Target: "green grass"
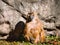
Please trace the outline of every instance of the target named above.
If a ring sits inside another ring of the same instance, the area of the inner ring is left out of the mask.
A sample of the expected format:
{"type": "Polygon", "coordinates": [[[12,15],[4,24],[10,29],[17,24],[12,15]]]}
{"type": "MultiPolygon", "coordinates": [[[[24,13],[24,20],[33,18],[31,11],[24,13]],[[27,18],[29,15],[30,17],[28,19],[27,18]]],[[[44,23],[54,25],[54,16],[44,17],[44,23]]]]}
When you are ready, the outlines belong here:
{"type": "Polygon", "coordinates": [[[60,39],[59,41],[60,38],[58,38],[54,36],[47,36],[46,39],[45,43],[32,44],[33,43],[27,42],[21,41],[23,42],[17,41],[18,42],[15,41],[11,42],[3,40],[0,40],[0,45],[56,45],[60,45],[60,39]],[[55,44],[55,43],[56,43],[57,44],[55,44]]]}

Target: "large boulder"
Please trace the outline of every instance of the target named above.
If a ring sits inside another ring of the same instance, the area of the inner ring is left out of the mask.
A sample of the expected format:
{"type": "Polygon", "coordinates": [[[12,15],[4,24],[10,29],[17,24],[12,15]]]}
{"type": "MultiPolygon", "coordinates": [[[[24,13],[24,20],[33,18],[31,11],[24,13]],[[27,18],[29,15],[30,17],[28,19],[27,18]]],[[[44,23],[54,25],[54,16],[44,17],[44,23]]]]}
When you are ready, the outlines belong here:
{"type": "MultiPolygon", "coordinates": [[[[26,20],[21,16],[22,14],[26,14],[32,11],[37,11],[38,15],[41,21],[42,20],[42,22],[44,24],[44,28],[45,30],[50,30],[53,31],[53,30],[56,30],[59,29],[60,30],[60,0],[0,0],[0,23],[2,23],[2,24],[0,24],[0,27],[1,27],[0,29],[1,29],[0,33],[2,32],[2,33],[6,33],[9,34],[9,33],[12,29],[14,30],[16,25],[19,21],[23,21],[25,24],[26,20]],[[2,28],[2,25],[5,28],[5,25],[9,25],[7,26],[6,31],[2,28]],[[6,24],[5,22],[8,21],[10,24],[6,24]],[[7,28],[10,28],[7,30],[7,28]],[[10,26],[11,28],[8,27],[10,26]],[[6,31],[8,31],[6,32],[6,31]],[[3,31],[4,30],[4,31],[3,31]]],[[[53,34],[55,34],[53,33],[53,34]]],[[[50,32],[49,32],[50,33],[50,32]]]]}

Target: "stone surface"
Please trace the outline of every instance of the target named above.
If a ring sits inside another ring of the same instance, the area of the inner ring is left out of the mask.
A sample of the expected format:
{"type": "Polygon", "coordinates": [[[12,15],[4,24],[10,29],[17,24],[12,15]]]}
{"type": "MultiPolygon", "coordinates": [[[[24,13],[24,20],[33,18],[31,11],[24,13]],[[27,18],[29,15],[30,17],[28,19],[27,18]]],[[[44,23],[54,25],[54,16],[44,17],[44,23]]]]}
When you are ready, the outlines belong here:
{"type": "MultiPolygon", "coordinates": [[[[15,26],[19,21],[23,21],[25,24],[26,20],[23,17],[21,17],[22,14],[26,14],[30,12],[36,11],[38,13],[39,18],[42,20],[42,22],[44,24],[44,27],[46,30],[48,29],[48,30],[52,30],[53,31],[53,30],[57,30],[58,29],[60,30],[60,0],[0,0],[0,26],[1,28],[0,28],[1,31],[0,31],[0,34],[2,32],[2,33],[6,33],[9,34],[10,31],[11,31],[11,29],[13,29],[14,30],[15,29],[15,26]],[[8,21],[10,23],[10,25],[9,24],[6,24],[6,25],[9,25],[9,26],[7,26],[7,28],[5,28],[5,26],[4,26],[4,22],[8,21]],[[4,32],[4,29],[3,28],[5,28],[6,29],[6,31],[4,32]],[[12,28],[9,28],[9,26],[12,28]],[[9,29],[7,30],[8,27],[9,29]],[[6,32],[6,31],[8,31],[6,32]],[[1,23],[2,23],[2,24],[1,23]],[[3,27],[2,27],[3,26],[3,27]]],[[[53,33],[54,34],[54,33],[53,33]]]]}

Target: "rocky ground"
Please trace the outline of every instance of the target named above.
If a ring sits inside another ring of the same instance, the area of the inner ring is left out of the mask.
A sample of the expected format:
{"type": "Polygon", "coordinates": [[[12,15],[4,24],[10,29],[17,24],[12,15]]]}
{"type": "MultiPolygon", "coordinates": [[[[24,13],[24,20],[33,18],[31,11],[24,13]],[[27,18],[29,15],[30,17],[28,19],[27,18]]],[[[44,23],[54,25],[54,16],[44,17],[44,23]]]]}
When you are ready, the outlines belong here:
{"type": "Polygon", "coordinates": [[[60,36],[60,0],[0,0],[0,39],[7,39],[7,37],[8,37],[10,32],[13,30],[15,30],[16,26],[15,28],[16,24],[20,21],[23,21],[25,24],[26,20],[20,15],[25,14],[26,14],[32,11],[37,11],[38,15],[40,19],[44,25],[44,28],[46,32],[46,35],[56,35],[58,32],[58,36],[60,36]]]}

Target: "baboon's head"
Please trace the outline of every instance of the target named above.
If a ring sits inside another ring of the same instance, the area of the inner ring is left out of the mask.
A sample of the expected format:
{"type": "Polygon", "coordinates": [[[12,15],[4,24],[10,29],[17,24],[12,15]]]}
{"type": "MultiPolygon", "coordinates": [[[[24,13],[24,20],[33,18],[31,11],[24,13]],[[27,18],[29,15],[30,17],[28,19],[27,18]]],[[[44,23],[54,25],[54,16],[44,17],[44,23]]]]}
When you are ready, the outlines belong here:
{"type": "Polygon", "coordinates": [[[34,17],[33,13],[28,13],[27,15],[23,14],[22,16],[25,20],[26,18],[26,21],[27,23],[32,21],[32,20],[34,17]]]}

